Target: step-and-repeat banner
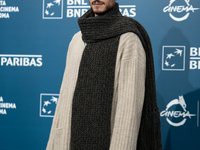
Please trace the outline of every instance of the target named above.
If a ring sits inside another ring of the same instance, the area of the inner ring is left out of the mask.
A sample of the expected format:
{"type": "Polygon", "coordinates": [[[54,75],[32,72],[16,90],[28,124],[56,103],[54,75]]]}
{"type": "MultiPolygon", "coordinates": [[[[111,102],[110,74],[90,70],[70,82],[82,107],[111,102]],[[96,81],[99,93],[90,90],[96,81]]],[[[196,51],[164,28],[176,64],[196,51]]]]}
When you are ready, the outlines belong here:
{"type": "MultiPolygon", "coordinates": [[[[69,42],[74,34],[79,31],[77,20],[82,15],[90,8],[88,0],[0,0],[0,150],[44,150],[48,140],[51,125],[59,95],[69,42]]],[[[123,15],[136,19],[145,27],[149,34],[151,39],[153,48],[156,78],[157,94],[157,98],[160,114],[163,150],[196,150],[200,149],[200,128],[199,124],[200,80],[200,0],[194,0],[116,0],[120,5],[120,10],[123,15]]]]}

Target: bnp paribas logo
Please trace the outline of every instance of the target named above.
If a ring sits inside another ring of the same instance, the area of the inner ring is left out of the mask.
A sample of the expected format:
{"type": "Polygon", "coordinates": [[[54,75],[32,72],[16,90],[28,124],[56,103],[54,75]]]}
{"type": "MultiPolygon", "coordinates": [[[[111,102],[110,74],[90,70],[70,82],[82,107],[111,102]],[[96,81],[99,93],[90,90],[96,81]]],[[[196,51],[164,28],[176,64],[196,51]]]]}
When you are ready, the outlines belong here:
{"type": "Polygon", "coordinates": [[[162,70],[175,71],[184,71],[185,69],[185,46],[163,46],[162,53],[162,70]]]}
{"type": "Polygon", "coordinates": [[[43,0],[43,19],[62,19],[63,17],[63,0],[43,0]]]}
{"type": "Polygon", "coordinates": [[[54,115],[57,103],[58,103],[58,100],[59,94],[42,93],[41,93],[40,96],[40,117],[54,117],[54,115]]]}
{"type": "MultiPolygon", "coordinates": [[[[63,9],[64,7],[64,12],[66,12],[66,18],[78,18],[82,16],[84,14],[91,8],[88,0],[66,0],[65,2],[65,6],[63,6],[63,0],[43,0],[43,19],[63,19],[63,9]]],[[[136,5],[119,5],[119,9],[122,15],[124,16],[131,17],[135,17],[136,15],[136,5]]]]}

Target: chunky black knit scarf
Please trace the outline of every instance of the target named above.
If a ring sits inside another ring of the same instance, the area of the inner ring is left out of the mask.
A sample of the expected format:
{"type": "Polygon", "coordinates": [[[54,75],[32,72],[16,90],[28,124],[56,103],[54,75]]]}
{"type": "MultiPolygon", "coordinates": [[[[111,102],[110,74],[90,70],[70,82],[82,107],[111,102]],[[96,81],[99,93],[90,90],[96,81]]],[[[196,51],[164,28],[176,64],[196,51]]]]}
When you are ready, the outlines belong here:
{"type": "Polygon", "coordinates": [[[71,133],[70,150],[109,150],[111,133],[110,132],[110,125],[112,101],[113,97],[115,67],[117,51],[120,37],[123,33],[129,32],[133,32],[138,35],[142,43],[146,53],[146,74],[145,93],[145,97],[140,128],[137,144],[137,150],[162,150],[160,127],[159,111],[157,106],[154,71],[154,67],[151,43],[148,35],[144,28],[135,20],[121,15],[119,11],[119,5],[117,4],[110,10],[106,16],[94,17],[93,11],[91,9],[78,19],[78,23],[82,33],[82,39],[87,45],[84,50],[80,64],[78,77],[73,99],[71,125],[71,133]]]}

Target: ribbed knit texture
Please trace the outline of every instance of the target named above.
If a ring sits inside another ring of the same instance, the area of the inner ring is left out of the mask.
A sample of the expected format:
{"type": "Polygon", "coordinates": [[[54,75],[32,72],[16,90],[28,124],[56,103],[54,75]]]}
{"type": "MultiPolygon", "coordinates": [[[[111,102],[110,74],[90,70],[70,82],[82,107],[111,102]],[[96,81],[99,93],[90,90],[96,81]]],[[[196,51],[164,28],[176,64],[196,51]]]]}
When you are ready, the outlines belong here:
{"type": "MultiPolygon", "coordinates": [[[[152,49],[150,40],[148,35],[145,29],[138,22],[133,19],[127,17],[123,17],[120,13],[118,4],[116,3],[115,7],[105,16],[96,17],[92,17],[94,12],[90,9],[87,13],[81,17],[78,21],[81,31],[83,35],[83,41],[89,44],[104,40],[113,38],[123,34],[127,32],[133,32],[138,35],[140,39],[145,50],[146,56],[146,72],[145,93],[145,97],[140,128],[137,145],[137,150],[158,150],[162,148],[161,139],[160,126],[159,111],[157,106],[155,82],[154,67],[152,49]]],[[[106,110],[102,110],[102,111],[110,112],[106,110]]],[[[101,49],[96,49],[97,51],[101,49]]],[[[109,114],[106,115],[110,116],[109,114]]],[[[100,43],[103,44],[105,43],[100,43]]],[[[106,107],[109,108],[111,107],[106,107]]]]}
{"type": "Polygon", "coordinates": [[[134,32],[140,39],[145,50],[146,56],[146,70],[145,93],[144,104],[142,112],[142,116],[137,144],[137,150],[158,150],[162,149],[160,127],[159,113],[156,100],[155,80],[154,73],[154,67],[151,43],[147,33],[143,27],[138,22],[133,19],[121,16],[118,4],[116,4],[114,8],[105,16],[93,17],[93,12],[90,10],[78,20],[79,25],[83,36],[83,41],[87,43],[86,47],[83,54],[79,70],[79,73],[73,99],[71,133],[71,150],[92,150],[99,149],[108,150],[110,141],[110,122],[114,81],[114,69],[119,37],[121,34],[129,32],[134,32]]]}
{"type": "MultiPolygon", "coordinates": [[[[92,11],[89,15],[83,16],[79,21],[79,25],[84,36],[87,36],[83,39],[87,44],[82,55],[82,59],[80,64],[78,77],[73,100],[72,108],[71,131],[71,135],[70,150],[105,150],[109,149],[111,133],[110,128],[111,124],[110,124],[112,104],[114,87],[114,80],[115,66],[116,58],[120,35],[110,38],[105,37],[101,30],[101,24],[104,24],[104,19],[99,19],[103,21],[93,22],[93,19],[87,19],[90,17],[94,18],[92,11]],[[99,38],[99,40],[95,40],[94,36],[99,38]]],[[[112,15],[113,12],[119,12],[113,9],[113,10],[109,12],[108,16],[112,15]]],[[[106,21],[110,22],[109,20],[105,20],[106,21]]]]}
{"type": "Polygon", "coordinates": [[[71,142],[70,144],[71,150],[105,150],[109,149],[110,141],[110,124],[112,101],[113,97],[114,81],[114,74],[116,57],[119,40],[119,37],[106,40],[95,43],[88,43],[83,53],[81,62],[80,64],[78,77],[73,100],[72,110],[71,131],[71,142]]]}

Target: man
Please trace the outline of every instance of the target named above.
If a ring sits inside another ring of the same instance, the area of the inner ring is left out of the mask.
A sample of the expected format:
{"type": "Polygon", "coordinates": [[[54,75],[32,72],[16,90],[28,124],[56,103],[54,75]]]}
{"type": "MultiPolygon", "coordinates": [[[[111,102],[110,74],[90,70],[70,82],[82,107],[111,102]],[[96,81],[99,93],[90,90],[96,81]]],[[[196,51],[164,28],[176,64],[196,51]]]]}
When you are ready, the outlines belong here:
{"type": "Polygon", "coordinates": [[[66,67],[60,92],[59,100],[53,122],[49,141],[47,146],[47,150],[137,150],[162,150],[160,131],[160,126],[159,113],[156,100],[153,59],[150,40],[145,30],[139,23],[132,19],[121,15],[119,11],[119,5],[113,0],[90,0],[91,9],[78,19],[78,23],[81,31],[74,36],[69,46],[67,57],[66,67]]]}

